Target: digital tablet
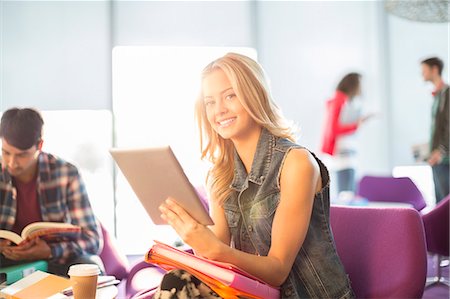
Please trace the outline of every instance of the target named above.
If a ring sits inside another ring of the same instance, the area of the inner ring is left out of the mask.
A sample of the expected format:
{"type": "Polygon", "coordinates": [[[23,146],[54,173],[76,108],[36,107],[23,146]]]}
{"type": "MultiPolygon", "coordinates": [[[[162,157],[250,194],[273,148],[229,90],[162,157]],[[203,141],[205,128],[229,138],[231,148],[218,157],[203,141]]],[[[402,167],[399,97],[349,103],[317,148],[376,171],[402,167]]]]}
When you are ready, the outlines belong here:
{"type": "Polygon", "coordinates": [[[155,224],[167,224],[160,216],[159,206],[170,196],[181,206],[195,219],[200,223],[206,225],[212,225],[213,222],[203,205],[195,189],[190,183],[181,166],[170,147],[170,145],[165,147],[130,149],[120,149],[118,148],[110,149],[110,153],[150,217],[155,224]]]}

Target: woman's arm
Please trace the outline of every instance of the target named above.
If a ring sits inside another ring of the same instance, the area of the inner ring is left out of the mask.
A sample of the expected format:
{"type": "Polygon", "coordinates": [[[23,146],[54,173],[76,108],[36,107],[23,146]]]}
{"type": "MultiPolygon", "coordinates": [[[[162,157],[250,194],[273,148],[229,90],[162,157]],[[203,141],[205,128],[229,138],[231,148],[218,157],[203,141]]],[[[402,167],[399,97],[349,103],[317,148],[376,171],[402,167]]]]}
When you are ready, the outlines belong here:
{"type": "Polygon", "coordinates": [[[272,285],[279,286],[285,281],[289,273],[306,236],[312,211],[313,201],[315,193],[320,187],[320,170],[315,160],[309,152],[303,149],[294,149],[289,152],[282,170],[280,180],[281,193],[280,202],[277,208],[272,228],[272,240],[271,247],[267,256],[259,256],[247,253],[231,248],[216,237],[213,232],[204,226],[199,224],[180,207],[170,200],[167,205],[162,208],[162,217],[172,225],[186,243],[192,246],[197,253],[211,259],[231,263],[272,285]]]}
{"type": "Polygon", "coordinates": [[[333,131],[334,135],[337,137],[340,135],[347,134],[351,133],[357,130],[358,126],[358,122],[351,123],[347,124],[344,124],[340,122],[340,117],[343,105],[346,102],[334,101],[330,109],[331,109],[331,115],[333,131]]]}
{"type": "Polygon", "coordinates": [[[273,222],[271,246],[267,257],[252,255],[236,250],[229,249],[227,254],[225,254],[221,260],[232,263],[272,285],[279,286],[285,281],[289,273],[306,236],[312,211],[314,195],[321,187],[319,179],[320,175],[320,171],[317,163],[309,152],[305,150],[291,150],[287,157],[281,172],[280,183],[281,192],[280,202],[277,208],[273,222]]]}
{"type": "Polygon", "coordinates": [[[210,205],[210,213],[212,218],[214,222],[214,225],[209,227],[217,237],[218,238],[225,244],[229,246],[231,242],[231,238],[229,229],[224,209],[214,200],[211,200],[210,205]]]}

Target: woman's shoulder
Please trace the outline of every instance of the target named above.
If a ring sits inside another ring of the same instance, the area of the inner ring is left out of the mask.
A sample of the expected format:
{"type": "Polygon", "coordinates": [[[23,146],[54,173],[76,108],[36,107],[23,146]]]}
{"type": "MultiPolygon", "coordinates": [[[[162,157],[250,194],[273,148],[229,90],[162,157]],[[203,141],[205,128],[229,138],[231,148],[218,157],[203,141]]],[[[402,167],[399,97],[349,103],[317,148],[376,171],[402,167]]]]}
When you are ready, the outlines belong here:
{"type": "Polygon", "coordinates": [[[309,150],[304,147],[299,147],[295,148],[292,148],[287,154],[285,158],[284,168],[288,173],[301,172],[306,172],[310,173],[319,172],[320,170],[315,157],[309,150]]]}
{"type": "Polygon", "coordinates": [[[292,148],[287,154],[281,170],[279,179],[280,181],[280,186],[287,186],[288,189],[292,188],[296,190],[307,186],[306,184],[311,184],[311,186],[315,186],[316,193],[321,186],[317,186],[321,171],[320,167],[312,153],[305,148],[292,148]]]}
{"type": "Polygon", "coordinates": [[[297,146],[299,147],[294,147],[290,149],[286,158],[287,159],[293,160],[297,162],[298,163],[311,163],[315,164],[315,158],[313,154],[306,148],[302,146],[297,146]]]}
{"type": "Polygon", "coordinates": [[[308,149],[302,145],[287,138],[280,137],[276,135],[274,141],[274,146],[275,150],[281,154],[280,159],[285,160],[281,163],[283,164],[287,163],[285,162],[299,164],[299,166],[316,165],[316,159],[314,154],[308,149]]]}
{"type": "Polygon", "coordinates": [[[287,138],[276,136],[274,136],[274,141],[275,139],[274,146],[275,148],[280,151],[288,151],[292,149],[290,148],[302,148],[304,147],[295,142],[287,138]]]}

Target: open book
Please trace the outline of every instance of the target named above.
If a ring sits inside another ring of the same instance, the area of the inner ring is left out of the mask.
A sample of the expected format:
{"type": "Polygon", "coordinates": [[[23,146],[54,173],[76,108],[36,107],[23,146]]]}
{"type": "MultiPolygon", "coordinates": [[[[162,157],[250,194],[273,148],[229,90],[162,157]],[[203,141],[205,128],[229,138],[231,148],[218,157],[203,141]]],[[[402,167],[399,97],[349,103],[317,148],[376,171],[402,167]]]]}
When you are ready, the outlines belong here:
{"type": "Polygon", "coordinates": [[[248,273],[231,264],[214,261],[203,258],[184,251],[179,250],[168,245],[155,241],[157,243],[151,247],[146,256],[146,262],[154,264],[166,270],[177,269],[182,269],[189,272],[201,280],[223,298],[263,298],[267,299],[280,298],[280,292],[278,288],[269,285],[248,273]]]}
{"type": "Polygon", "coordinates": [[[0,230],[0,239],[7,239],[11,241],[16,244],[20,243],[24,240],[28,238],[40,237],[41,238],[48,242],[55,242],[68,239],[76,239],[79,235],[81,231],[80,227],[69,223],[51,222],[35,222],[28,225],[22,230],[21,235],[19,235],[14,232],[6,230],[0,230]]]}

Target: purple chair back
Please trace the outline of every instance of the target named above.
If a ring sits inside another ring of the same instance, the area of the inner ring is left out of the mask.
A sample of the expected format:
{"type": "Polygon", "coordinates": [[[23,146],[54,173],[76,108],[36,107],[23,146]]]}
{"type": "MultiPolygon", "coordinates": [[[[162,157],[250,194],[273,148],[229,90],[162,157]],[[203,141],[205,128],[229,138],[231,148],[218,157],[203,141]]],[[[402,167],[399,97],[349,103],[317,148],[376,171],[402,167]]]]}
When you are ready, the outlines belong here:
{"type": "MultiPolygon", "coordinates": [[[[152,264],[147,263],[143,260],[133,265],[129,273],[127,281],[125,286],[126,294],[128,298],[137,299],[151,299],[156,291],[156,290],[166,271],[152,264]]],[[[207,196],[207,192],[203,186],[196,186],[195,189],[205,209],[209,211],[209,205],[207,196]]],[[[186,249],[185,251],[193,253],[192,249],[186,249]]]]}
{"type": "Polygon", "coordinates": [[[449,256],[449,207],[450,195],[447,195],[444,199],[440,201],[438,205],[432,210],[428,213],[423,215],[422,217],[424,225],[426,238],[427,248],[429,252],[443,256],[449,256]]]}
{"type": "Polygon", "coordinates": [[[414,183],[409,177],[398,177],[368,176],[364,176],[360,181],[358,185],[358,190],[357,194],[371,201],[398,202],[404,202],[412,204],[415,209],[419,211],[423,209],[426,205],[423,195],[414,183]]]}
{"type": "MultiPolygon", "coordinates": [[[[136,299],[151,299],[156,291],[166,271],[156,266],[157,265],[150,264],[144,261],[140,261],[131,268],[125,287],[127,298],[136,299]]],[[[189,248],[184,250],[187,252],[193,253],[193,249],[189,248]]]]}
{"type": "Polygon", "coordinates": [[[202,203],[202,204],[207,211],[209,211],[209,204],[207,196],[207,193],[204,187],[202,186],[198,186],[196,187],[195,188],[196,192],[200,199],[202,203]]]}
{"type": "Polygon", "coordinates": [[[115,239],[113,238],[102,224],[100,224],[103,236],[104,243],[103,248],[100,254],[100,257],[104,263],[105,269],[107,275],[114,275],[117,279],[121,280],[127,278],[129,269],[128,259],[126,257],[119,249],[115,239]]]}
{"type": "Polygon", "coordinates": [[[153,288],[142,290],[138,292],[133,296],[132,295],[131,299],[152,299],[157,290],[157,287],[153,288]]]}
{"type": "Polygon", "coordinates": [[[411,208],[371,208],[332,206],[330,212],[330,220],[338,254],[351,281],[352,288],[358,298],[421,298],[423,293],[426,279],[427,261],[424,233],[421,217],[417,211],[411,208]]]}
{"type": "Polygon", "coordinates": [[[166,271],[154,265],[147,263],[144,261],[140,261],[131,268],[125,287],[127,298],[137,298],[141,299],[146,298],[152,298],[153,293],[155,292],[166,271]]]}

